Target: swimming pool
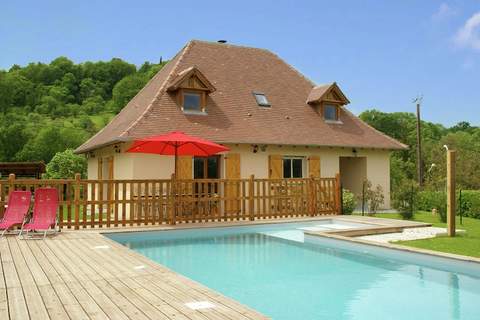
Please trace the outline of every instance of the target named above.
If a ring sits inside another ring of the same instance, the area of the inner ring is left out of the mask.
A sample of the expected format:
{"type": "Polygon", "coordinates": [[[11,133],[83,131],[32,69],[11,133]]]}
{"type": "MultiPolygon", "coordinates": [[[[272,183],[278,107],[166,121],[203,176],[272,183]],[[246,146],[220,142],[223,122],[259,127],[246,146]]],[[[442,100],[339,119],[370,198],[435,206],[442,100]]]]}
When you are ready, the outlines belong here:
{"type": "MultiPolygon", "coordinates": [[[[334,221],[291,223],[234,227],[187,229],[182,230],[107,234],[110,238],[178,272],[275,319],[480,319],[480,268],[478,264],[420,254],[406,252],[314,236],[303,236],[303,231],[345,224],[334,221]]],[[[359,225],[346,223],[346,227],[355,228],[359,225]]]]}

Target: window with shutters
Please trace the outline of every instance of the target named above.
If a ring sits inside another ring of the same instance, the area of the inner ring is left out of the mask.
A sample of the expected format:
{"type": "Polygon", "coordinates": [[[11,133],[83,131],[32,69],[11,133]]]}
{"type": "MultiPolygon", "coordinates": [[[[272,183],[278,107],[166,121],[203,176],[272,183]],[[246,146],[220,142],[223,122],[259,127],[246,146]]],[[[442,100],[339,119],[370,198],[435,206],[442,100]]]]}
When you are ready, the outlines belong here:
{"type": "Polygon", "coordinates": [[[304,176],[305,168],[304,170],[305,164],[305,162],[303,157],[284,157],[283,160],[283,178],[303,178],[304,176]]]}
{"type": "Polygon", "coordinates": [[[220,156],[212,156],[208,157],[194,157],[194,179],[216,179],[220,178],[220,156]]]}

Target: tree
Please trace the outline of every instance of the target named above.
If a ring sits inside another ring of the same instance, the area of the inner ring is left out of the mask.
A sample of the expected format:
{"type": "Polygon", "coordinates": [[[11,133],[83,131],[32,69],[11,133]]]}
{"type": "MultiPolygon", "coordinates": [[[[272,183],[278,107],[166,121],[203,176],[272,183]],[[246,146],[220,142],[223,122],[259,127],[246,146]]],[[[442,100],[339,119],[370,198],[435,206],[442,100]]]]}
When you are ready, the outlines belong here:
{"type": "Polygon", "coordinates": [[[121,110],[138,92],[140,90],[144,87],[148,80],[147,76],[142,74],[133,74],[135,75],[130,75],[124,78],[117,83],[113,89],[112,94],[112,101],[111,106],[113,111],[117,112],[121,110]]]}
{"type": "Polygon", "coordinates": [[[76,173],[80,173],[84,178],[86,177],[87,163],[85,157],[78,155],[74,154],[73,149],[67,149],[61,152],[57,152],[55,155],[46,167],[46,171],[45,178],[52,179],[70,179],[74,178],[76,173]]]}
{"type": "Polygon", "coordinates": [[[27,161],[43,161],[47,163],[50,161],[57,152],[70,148],[76,148],[84,141],[88,135],[85,131],[77,128],[61,128],[54,126],[48,126],[41,129],[36,136],[27,143],[17,156],[18,160],[27,161]]]}

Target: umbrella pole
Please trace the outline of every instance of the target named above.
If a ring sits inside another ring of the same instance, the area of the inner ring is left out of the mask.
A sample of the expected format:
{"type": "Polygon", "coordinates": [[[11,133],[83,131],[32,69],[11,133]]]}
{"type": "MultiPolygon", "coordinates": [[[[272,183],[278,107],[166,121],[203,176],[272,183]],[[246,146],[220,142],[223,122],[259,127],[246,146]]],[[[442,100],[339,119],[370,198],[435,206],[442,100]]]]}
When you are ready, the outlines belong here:
{"type": "Polygon", "coordinates": [[[173,187],[172,185],[173,193],[173,216],[171,220],[172,225],[176,224],[177,208],[177,174],[178,146],[175,144],[174,168],[173,181],[172,179],[173,187]]]}

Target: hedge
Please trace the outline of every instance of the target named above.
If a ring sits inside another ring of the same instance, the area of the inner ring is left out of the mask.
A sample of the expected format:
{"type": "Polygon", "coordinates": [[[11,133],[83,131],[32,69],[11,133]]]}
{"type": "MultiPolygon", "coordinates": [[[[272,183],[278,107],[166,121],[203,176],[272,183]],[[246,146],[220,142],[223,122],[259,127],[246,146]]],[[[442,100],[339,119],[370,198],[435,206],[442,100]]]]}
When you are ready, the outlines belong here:
{"type": "MultiPolygon", "coordinates": [[[[462,190],[462,198],[460,204],[460,194],[457,190],[457,215],[459,215],[461,209],[463,216],[475,218],[480,219],[480,190],[462,190]]],[[[434,208],[438,209],[439,215],[446,214],[446,193],[439,191],[420,191],[417,197],[417,207],[419,210],[430,211],[434,208]]]]}

